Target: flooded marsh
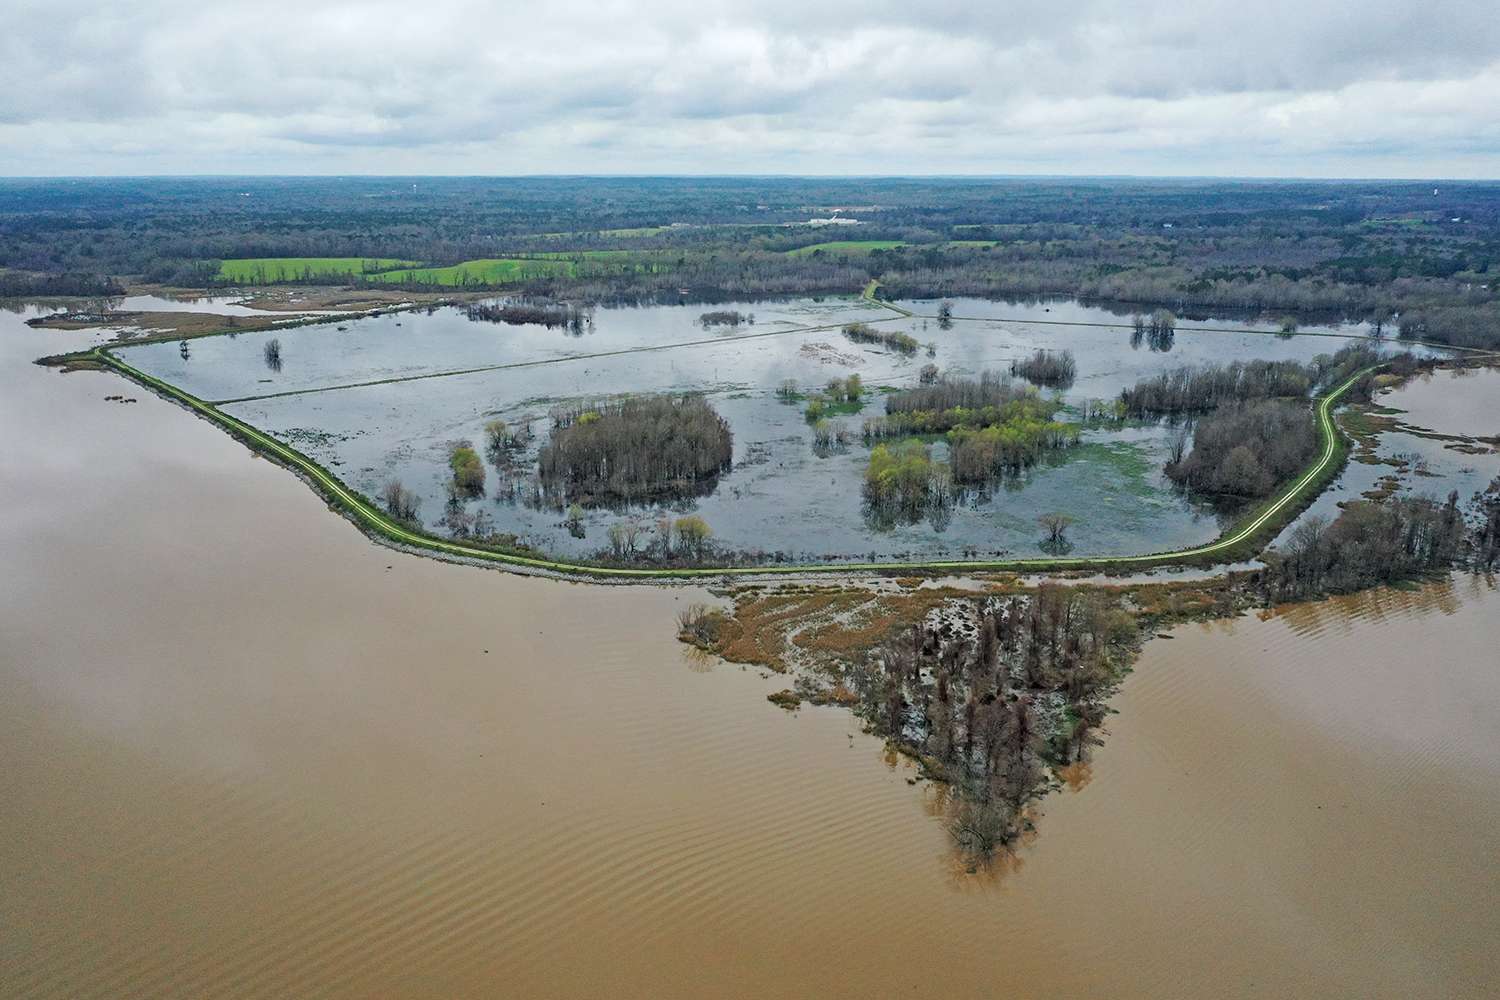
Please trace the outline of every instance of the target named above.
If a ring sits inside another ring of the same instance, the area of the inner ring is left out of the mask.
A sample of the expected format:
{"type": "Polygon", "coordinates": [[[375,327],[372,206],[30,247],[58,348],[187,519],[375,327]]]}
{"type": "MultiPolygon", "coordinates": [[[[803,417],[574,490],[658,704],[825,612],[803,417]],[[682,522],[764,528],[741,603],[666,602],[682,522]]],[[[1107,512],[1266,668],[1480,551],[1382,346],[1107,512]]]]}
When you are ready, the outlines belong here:
{"type": "MultiPolygon", "coordinates": [[[[928,365],[950,379],[1002,371],[1039,349],[1069,349],[1077,359],[1077,375],[1060,395],[1064,419],[1077,422],[1089,401],[1109,400],[1138,380],[1174,367],[1253,359],[1308,361],[1350,342],[1363,328],[1314,328],[1290,337],[1268,336],[1240,323],[1177,331],[1168,342],[1142,343],[1110,313],[1072,303],[1024,306],[957,300],[951,324],[920,313],[933,303],[898,303],[910,316],[858,298],[725,304],[748,321],[732,326],[703,324],[704,306],[598,307],[578,329],[478,322],[452,307],[193,341],[186,350],[168,343],[123,348],[121,358],[305,452],[369,497],[396,481],[420,499],[416,517],[431,532],[454,522],[445,459],[455,444],[480,442],[493,420],[524,431],[527,448],[486,457],[486,495],[465,501],[459,518],[480,521],[529,549],[572,559],[600,557],[617,527],[694,514],[708,522],[719,555],[758,562],[886,561],[1035,556],[1046,539],[1037,518],[1053,512],[1069,518],[1068,551],[1077,556],[1129,555],[1201,545],[1222,532],[1226,515],[1188,499],[1161,474],[1173,429],[1157,422],[1082,426],[1082,446],[1056,453],[1030,469],[961,492],[935,516],[893,521],[873,516],[861,488],[871,449],[860,438],[865,419],[883,414],[885,395],[917,385],[928,365]],[[703,393],[734,430],[733,464],[707,495],[571,512],[542,501],[534,472],[556,408],[640,393],[703,393]],[[829,381],[860,377],[863,395],[813,420],[807,411],[829,381]],[[850,322],[908,338],[920,346],[912,352],[850,338],[841,329],[850,322]],[[263,348],[274,335],[279,347],[277,367],[267,364],[263,348]]],[[[946,442],[931,444],[932,459],[946,462],[946,442]]]]}

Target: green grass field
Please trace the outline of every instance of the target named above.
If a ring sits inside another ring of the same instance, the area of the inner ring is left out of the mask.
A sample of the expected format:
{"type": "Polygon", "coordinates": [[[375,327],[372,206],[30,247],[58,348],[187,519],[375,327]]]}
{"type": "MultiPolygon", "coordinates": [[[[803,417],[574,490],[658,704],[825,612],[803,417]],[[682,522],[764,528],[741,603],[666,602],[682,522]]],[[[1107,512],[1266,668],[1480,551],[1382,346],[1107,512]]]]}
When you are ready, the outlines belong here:
{"type": "Polygon", "coordinates": [[[405,268],[366,275],[363,280],[385,283],[413,282],[423,284],[459,287],[472,284],[495,285],[517,282],[529,278],[574,273],[575,265],[570,260],[533,258],[529,259],[504,258],[472,260],[445,267],[405,268]]]}
{"type": "Polygon", "coordinates": [[[230,281],[249,284],[267,284],[323,277],[345,278],[349,276],[415,265],[414,261],[379,258],[259,258],[255,259],[234,259],[221,262],[219,276],[230,281]]]}
{"type": "Polygon", "coordinates": [[[825,253],[854,254],[867,253],[878,250],[890,250],[906,246],[906,242],[889,240],[848,240],[846,241],[833,241],[821,243],[786,251],[788,256],[806,256],[821,251],[825,253]]]}
{"type": "Polygon", "coordinates": [[[430,267],[411,260],[364,258],[278,258],[226,260],[221,263],[219,275],[226,280],[243,284],[270,284],[320,278],[399,284],[408,282],[449,287],[510,284],[533,278],[557,275],[577,275],[580,265],[590,263],[634,266],[643,270],[657,270],[661,265],[661,252],[614,249],[536,253],[522,257],[472,260],[448,266],[430,267]]]}

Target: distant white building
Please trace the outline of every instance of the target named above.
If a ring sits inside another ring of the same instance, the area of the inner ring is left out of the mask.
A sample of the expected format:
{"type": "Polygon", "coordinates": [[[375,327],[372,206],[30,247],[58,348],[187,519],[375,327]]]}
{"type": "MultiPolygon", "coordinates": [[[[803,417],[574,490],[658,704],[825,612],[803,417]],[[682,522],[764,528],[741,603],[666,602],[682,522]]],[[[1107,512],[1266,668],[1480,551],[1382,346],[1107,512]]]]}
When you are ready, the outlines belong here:
{"type": "Polygon", "coordinates": [[[836,210],[832,216],[825,218],[810,218],[805,225],[814,226],[853,225],[859,224],[858,220],[851,218],[839,216],[836,210]]]}

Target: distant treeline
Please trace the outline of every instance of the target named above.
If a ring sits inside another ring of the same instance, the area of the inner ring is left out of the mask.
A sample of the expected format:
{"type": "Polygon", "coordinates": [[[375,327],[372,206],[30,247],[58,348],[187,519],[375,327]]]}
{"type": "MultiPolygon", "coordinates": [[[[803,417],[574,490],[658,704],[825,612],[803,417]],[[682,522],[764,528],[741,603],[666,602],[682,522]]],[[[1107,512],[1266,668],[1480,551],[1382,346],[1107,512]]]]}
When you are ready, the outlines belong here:
{"type": "Polygon", "coordinates": [[[113,278],[89,273],[31,274],[16,272],[0,272],[0,297],[81,297],[100,298],[125,295],[126,288],[113,278]]]}
{"type": "Polygon", "coordinates": [[[597,302],[689,300],[708,302],[856,291],[874,277],[891,296],[1078,297],[1151,309],[1361,318],[1399,335],[1470,345],[1500,344],[1500,184],[1372,181],[1295,182],[1057,179],[680,178],[360,178],[100,179],[0,181],[0,268],[55,274],[111,275],[203,287],[218,281],[214,260],[271,258],[378,258],[449,262],[604,249],[654,252],[657,265],[613,268],[600,258],[506,286],[526,293],[597,302]],[[841,205],[858,223],[839,237],[905,244],[879,253],[793,255],[786,252],[827,239],[828,232],[799,224],[841,205]]]}

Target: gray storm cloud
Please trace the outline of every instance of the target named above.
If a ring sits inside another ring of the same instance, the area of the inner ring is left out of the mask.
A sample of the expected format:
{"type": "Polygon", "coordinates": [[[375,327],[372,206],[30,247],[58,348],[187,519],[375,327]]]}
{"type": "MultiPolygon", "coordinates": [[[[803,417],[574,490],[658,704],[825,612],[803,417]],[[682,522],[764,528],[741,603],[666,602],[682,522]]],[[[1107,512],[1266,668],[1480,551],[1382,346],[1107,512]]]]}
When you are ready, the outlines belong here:
{"type": "Polygon", "coordinates": [[[1494,177],[1500,173],[1500,24],[1492,6],[1467,0],[1342,2],[1050,3],[558,2],[545,4],[238,2],[24,3],[8,13],[0,44],[0,169],[8,174],[120,172],[536,172],[1133,173],[1494,177]]]}

